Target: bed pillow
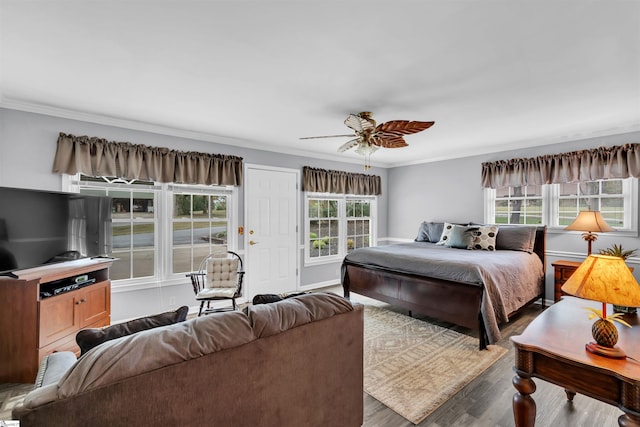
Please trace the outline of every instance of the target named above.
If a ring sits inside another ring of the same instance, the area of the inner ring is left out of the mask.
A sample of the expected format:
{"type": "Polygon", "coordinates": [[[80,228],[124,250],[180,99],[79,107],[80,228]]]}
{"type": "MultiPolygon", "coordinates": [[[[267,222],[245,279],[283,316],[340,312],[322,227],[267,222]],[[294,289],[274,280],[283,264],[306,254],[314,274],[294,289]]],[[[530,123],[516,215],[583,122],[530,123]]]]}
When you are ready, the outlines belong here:
{"type": "Polygon", "coordinates": [[[449,223],[445,222],[443,225],[443,230],[441,234],[440,239],[435,243],[438,245],[445,245],[453,229],[454,225],[454,224],[449,223]]]}
{"type": "Polygon", "coordinates": [[[515,225],[505,225],[500,226],[496,241],[496,250],[513,250],[533,253],[537,226],[515,225]]]}
{"type": "Polygon", "coordinates": [[[429,222],[425,221],[421,223],[415,242],[426,242],[435,243],[439,241],[443,231],[444,226],[444,222],[429,222]]]}
{"type": "Polygon", "coordinates": [[[499,229],[498,225],[480,225],[475,233],[472,246],[472,249],[477,250],[481,250],[496,251],[496,240],[498,233],[499,229]]]}
{"type": "Polygon", "coordinates": [[[453,225],[451,231],[447,237],[445,244],[445,246],[461,249],[472,249],[475,235],[478,230],[478,226],[467,226],[453,225]]]}
{"type": "Polygon", "coordinates": [[[428,231],[428,227],[427,222],[422,222],[419,227],[418,233],[414,241],[419,242],[428,242],[429,240],[428,231]]]}

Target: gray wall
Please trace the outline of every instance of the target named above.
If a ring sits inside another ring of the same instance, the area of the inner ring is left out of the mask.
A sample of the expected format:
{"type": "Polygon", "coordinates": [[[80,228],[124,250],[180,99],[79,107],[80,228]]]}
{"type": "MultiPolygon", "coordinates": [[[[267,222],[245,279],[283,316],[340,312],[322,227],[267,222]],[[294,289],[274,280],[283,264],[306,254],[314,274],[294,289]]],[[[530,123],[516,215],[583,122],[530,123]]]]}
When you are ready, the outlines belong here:
{"type": "MultiPolygon", "coordinates": [[[[0,108],[0,186],[60,191],[62,187],[62,176],[51,171],[59,132],[98,137],[113,141],[126,141],[137,144],[166,147],[179,150],[237,155],[243,157],[245,163],[302,170],[303,166],[363,173],[363,166],[359,163],[343,163],[309,157],[290,155],[229,145],[146,132],[45,115],[0,108]]],[[[186,282],[181,285],[157,283],[150,284],[148,289],[129,291],[118,290],[113,292],[112,305],[112,320],[119,320],[161,311],[185,304],[191,306],[195,303],[190,285],[186,282]]],[[[302,249],[304,224],[303,196],[299,210],[300,242],[300,285],[308,287],[318,284],[339,284],[339,262],[304,268],[304,253],[302,249]]],[[[383,193],[378,202],[377,236],[384,238],[387,234],[387,169],[373,167],[367,173],[381,176],[383,193]]],[[[239,214],[238,225],[244,225],[244,188],[239,188],[239,214]]],[[[243,252],[243,241],[239,238],[239,251],[243,252]]]]}
{"type": "MultiPolygon", "coordinates": [[[[640,142],[640,131],[606,137],[578,140],[570,142],[495,153],[484,155],[396,168],[390,169],[388,175],[389,187],[388,191],[389,213],[388,231],[390,236],[396,239],[414,239],[421,221],[478,222],[484,222],[484,202],[481,184],[481,163],[488,161],[533,157],[545,154],[553,154],[603,146],[613,146],[640,142]]],[[[547,236],[547,299],[553,299],[553,272],[551,263],[558,259],[565,259],[579,261],[586,257],[587,244],[577,233],[551,229],[547,236]]],[[[601,233],[593,246],[593,253],[614,243],[622,244],[625,249],[640,248],[640,239],[613,233],[601,233]]],[[[635,268],[634,273],[636,278],[640,280],[640,259],[634,257],[627,262],[635,268]]]]}
{"type": "MultiPolygon", "coordinates": [[[[541,146],[531,148],[388,169],[373,168],[368,173],[380,175],[383,183],[383,194],[378,201],[378,237],[381,245],[391,241],[413,239],[422,220],[470,221],[483,222],[483,192],[481,186],[481,162],[564,152],[580,149],[640,142],[640,131],[601,138],[578,140],[567,143],[541,146]]],[[[248,149],[230,145],[170,136],[75,120],[0,108],[0,186],[32,188],[60,191],[62,184],[61,176],[50,172],[59,132],[100,137],[109,140],[167,147],[180,150],[190,150],[242,156],[246,163],[297,169],[307,166],[361,173],[362,165],[248,149]]],[[[146,289],[114,292],[112,302],[113,321],[161,311],[183,304],[194,305],[193,294],[188,283],[177,285],[157,283],[146,289]]],[[[553,281],[551,263],[557,259],[582,260],[586,254],[586,244],[576,233],[549,232],[547,243],[547,297],[552,296],[553,281]]],[[[338,283],[340,262],[304,268],[303,253],[300,249],[300,283],[303,287],[318,284],[338,283]]],[[[594,252],[613,243],[620,243],[626,248],[640,248],[640,238],[603,233],[594,244],[594,252]]],[[[240,187],[239,226],[244,223],[244,189],[240,187]]],[[[640,277],[640,259],[634,258],[628,262],[635,267],[636,277],[640,277]]],[[[304,211],[300,205],[300,245],[304,245],[302,232],[304,211]]]]}

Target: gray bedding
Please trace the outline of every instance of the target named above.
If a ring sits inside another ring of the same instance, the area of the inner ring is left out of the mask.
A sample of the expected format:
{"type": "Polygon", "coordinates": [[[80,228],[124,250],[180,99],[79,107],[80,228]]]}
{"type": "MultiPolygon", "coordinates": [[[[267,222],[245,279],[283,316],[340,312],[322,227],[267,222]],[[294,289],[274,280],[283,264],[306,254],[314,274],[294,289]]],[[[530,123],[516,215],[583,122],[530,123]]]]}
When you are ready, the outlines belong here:
{"type": "Polygon", "coordinates": [[[537,254],[510,250],[486,251],[458,249],[422,242],[412,242],[393,245],[358,249],[347,255],[345,260],[365,266],[374,266],[402,273],[416,274],[428,277],[484,286],[485,290],[482,302],[482,314],[490,343],[495,343],[501,337],[498,325],[508,321],[508,315],[541,294],[544,278],[543,264],[537,254]]]}

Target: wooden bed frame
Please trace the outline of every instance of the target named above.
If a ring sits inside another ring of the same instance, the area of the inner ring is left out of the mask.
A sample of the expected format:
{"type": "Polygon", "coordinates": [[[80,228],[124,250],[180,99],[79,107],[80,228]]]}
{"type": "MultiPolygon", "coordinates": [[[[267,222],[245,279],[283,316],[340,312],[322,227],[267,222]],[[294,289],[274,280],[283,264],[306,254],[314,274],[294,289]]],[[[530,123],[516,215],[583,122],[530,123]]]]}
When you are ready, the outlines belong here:
{"type": "MultiPolygon", "coordinates": [[[[484,350],[489,342],[481,313],[481,304],[484,287],[480,286],[433,278],[399,272],[380,267],[366,266],[344,260],[342,267],[342,284],[345,298],[349,298],[351,291],[399,307],[430,317],[474,330],[479,330],[479,348],[484,350]]],[[[542,260],[544,273],[546,271],[545,247],[546,241],[546,226],[537,227],[534,251],[542,260]]],[[[543,279],[542,293],[522,306],[527,306],[541,297],[544,308],[545,298],[545,279],[543,279]]],[[[513,316],[518,310],[508,315],[513,316]]]]}

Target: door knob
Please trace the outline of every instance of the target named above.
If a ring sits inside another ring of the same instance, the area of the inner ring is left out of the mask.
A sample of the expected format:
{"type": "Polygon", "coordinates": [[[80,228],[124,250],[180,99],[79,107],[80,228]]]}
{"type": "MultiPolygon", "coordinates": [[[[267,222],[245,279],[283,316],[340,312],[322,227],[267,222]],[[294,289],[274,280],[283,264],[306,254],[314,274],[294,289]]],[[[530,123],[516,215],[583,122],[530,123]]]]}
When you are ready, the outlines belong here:
{"type": "Polygon", "coordinates": [[[254,245],[258,243],[252,240],[250,240],[249,243],[250,245],[254,245]]]}

